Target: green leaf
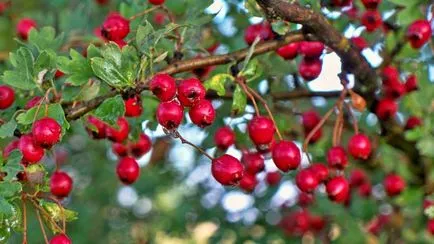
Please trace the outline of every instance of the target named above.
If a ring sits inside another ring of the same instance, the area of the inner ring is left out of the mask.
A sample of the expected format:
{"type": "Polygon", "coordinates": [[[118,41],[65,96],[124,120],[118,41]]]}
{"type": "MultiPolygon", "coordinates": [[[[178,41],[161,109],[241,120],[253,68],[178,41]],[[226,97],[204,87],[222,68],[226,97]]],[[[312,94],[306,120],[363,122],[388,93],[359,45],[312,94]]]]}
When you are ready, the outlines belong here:
{"type": "MultiPolygon", "coordinates": [[[[410,5],[412,6],[408,6],[402,10],[398,12],[397,17],[397,21],[402,25],[407,25],[411,23],[415,20],[419,19],[424,18],[419,5],[410,5]]],[[[406,1],[409,2],[413,2],[411,1],[406,1]]]]}
{"type": "Polygon", "coordinates": [[[146,40],[146,39],[154,30],[153,26],[147,21],[145,21],[145,25],[140,25],[137,30],[136,37],[136,43],[139,48],[146,40]]]}
{"type": "Polygon", "coordinates": [[[273,31],[279,34],[280,35],[284,35],[290,31],[291,27],[289,23],[284,21],[277,21],[272,23],[272,27],[273,31]]]}
{"type": "Polygon", "coordinates": [[[79,93],[75,98],[75,100],[86,101],[88,101],[96,97],[97,97],[98,94],[100,90],[100,86],[101,82],[99,80],[95,80],[90,82],[89,82],[82,87],[79,93]]]}
{"type": "Polygon", "coordinates": [[[11,137],[14,135],[14,132],[17,126],[16,121],[13,119],[10,120],[10,121],[4,124],[0,127],[0,138],[4,138],[11,137]]]}
{"type": "Polygon", "coordinates": [[[434,136],[426,136],[417,143],[417,147],[423,155],[430,157],[434,157],[434,136]]]}
{"type": "Polygon", "coordinates": [[[35,81],[34,76],[34,58],[30,50],[24,47],[22,47],[14,53],[10,53],[10,60],[15,69],[11,70],[5,71],[2,79],[5,83],[9,85],[20,89],[29,90],[33,89],[37,87],[35,81]]]}
{"type": "Polygon", "coordinates": [[[224,74],[219,74],[215,75],[211,78],[204,82],[204,85],[207,90],[211,90],[209,89],[216,91],[219,96],[223,96],[226,94],[225,85],[225,84],[227,80],[234,80],[234,77],[228,74],[226,74],[222,73],[224,74]]]}
{"type": "MultiPolygon", "coordinates": [[[[19,124],[28,125],[33,124],[34,121],[41,118],[45,117],[45,109],[46,111],[45,105],[41,105],[38,109],[38,106],[34,107],[27,111],[18,115],[16,119],[19,124]]],[[[70,126],[67,120],[66,119],[63,108],[60,104],[49,104],[47,108],[47,116],[52,118],[56,120],[62,127],[63,134],[70,126]]]]}
{"type": "Polygon", "coordinates": [[[40,200],[40,204],[49,214],[51,218],[57,222],[58,222],[62,221],[64,217],[67,222],[69,222],[77,219],[78,213],[74,211],[64,208],[60,206],[56,203],[40,200]]]}
{"type": "Polygon", "coordinates": [[[261,66],[258,59],[252,59],[245,68],[240,74],[240,75],[245,77],[247,80],[248,81],[254,80],[255,79],[261,75],[263,70],[262,71],[261,66]]]}
{"type": "Polygon", "coordinates": [[[14,209],[13,205],[9,203],[6,199],[0,196],[0,221],[2,216],[3,215],[7,217],[11,217],[14,213],[14,209]]]}
{"type": "MultiPolygon", "coordinates": [[[[64,57],[59,57],[58,63],[59,69],[63,72],[68,75],[68,81],[73,85],[80,86],[86,83],[90,79],[94,76],[91,66],[90,60],[87,59],[78,52],[71,48],[70,53],[71,59],[64,57]]],[[[92,50],[92,55],[95,55],[95,49],[91,48],[92,44],[87,50],[92,50]]]]}
{"type": "Polygon", "coordinates": [[[123,116],[125,112],[124,103],[122,98],[119,94],[118,96],[111,98],[110,98],[106,100],[95,110],[94,115],[105,122],[111,125],[114,125],[119,117],[123,116]]]}
{"type": "Polygon", "coordinates": [[[33,44],[40,52],[47,49],[58,50],[61,46],[63,41],[64,35],[63,33],[56,38],[55,35],[55,29],[52,27],[44,27],[38,31],[36,28],[31,29],[28,40],[30,44],[33,44]]]}
{"type": "Polygon", "coordinates": [[[241,113],[242,113],[246,110],[245,109],[247,103],[247,99],[246,95],[242,89],[239,85],[237,85],[234,92],[233,96],[232,111],[235,115],[241,113]]]}
{"type": "Polygon", "coordinates": [[[22,187],[21,183],[15,181],[15,182],[6,181],[2,181],[1,183],[0,181],[0,197],[2,197],[6,199],[11,198],[15,196],[22,191],[22,187]]]}
{"type": "Polygon", "coordinates": [[[41,52],[37,58],[34,65],[34,74],[38,75],[41,72],[46,71],[44,72],[51,71],[52,71],[56,69],[56,61],[57,57],[56,53],[52,50],[47,49],[41,52]]]}
{"type": "Polygon", "coordinates": [[[262,17],[263,15],[263,14],[260,7],[256,1],[254,0],[246,0],[244,4],[244,6],[248,11],[250,15],[258,17],[262,17]]]}
{"type": "Polygon", "coordinates": [[[23,169],[23,167],[20,162],[21,162],[22,156],[21,152],[17,150],[13,150],[15,151],[11,152],[7,159],[7,160],[6,164],[1,167],[1,171],[5,172],[8,174],[3,178],[7,181],[9,181],[15,178],[18,172],[22,171],[23,169]]]}

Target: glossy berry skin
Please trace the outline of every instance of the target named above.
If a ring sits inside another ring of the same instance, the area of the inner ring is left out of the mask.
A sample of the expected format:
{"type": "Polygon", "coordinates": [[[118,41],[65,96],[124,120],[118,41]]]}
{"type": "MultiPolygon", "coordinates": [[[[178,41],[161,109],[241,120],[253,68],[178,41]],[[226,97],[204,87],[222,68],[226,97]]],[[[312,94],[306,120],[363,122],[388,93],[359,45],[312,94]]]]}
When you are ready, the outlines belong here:
{"type": "Polygon", "coordinates": [[[423,124],[422,120],[418,117],[414,116],[410,116],[407,120],[405,127],[406,130],[411,130],[422,125],[423,124]]]}
{"type": "Polygon", "coordinates": [[[140,168],[138,164],[134,158],[130,157],[125,157],[121,159],[120,160],[117,166],[116,171],[117,175],[121,182],[128,185],[134,183],[138,178],[140,174],[140,168]]]}
{"type": "Polygon", "coordinates": [[[299,42],[294,42],[286,45],[277,49],[276,53],[281,57],[286,60],[291,60],[295,58],[298,54],[299,44],[300,46],[299,42]]]}
{"type": "Polygon", "coordinates": [[[160,124],[164,127],[169,130],[174,129],[178,127],[182,121],[184,113],[183,108],[177,101],[173,101],[169,102],[166,102],[160,103],[158,107],[157,108],[156,116],[159,123],[160,124]]]}
{"type": "Polygon", "coordinates": [[[360,169],[354,169],[351,173],[349,179],[351,188],[352,187],[358,187],[364,183],[367,182],[367,178],[368,178],[365,172],[360,169]]]}
{"type": "Polygon", "coordinates": [[[381,2],[381,0],[362,0],[362,2],[365,7],[365,8],[370,9],[376,9],[381,2]]]}
{"type": "Polygon", "coordinates": [[[361,197],[365,197],[366,198],[371,196],[372,189],[372,185],[368,182],[366,182],[361,185],[360,185],[358,189],[358,193],[361,197]]]}
{"type": "Polygon", "coordinates": [[[125,116],[128,117],[139,117],[142,113],[143,110],[141,100],[139,96],[136,96],[129,98],[126,100],[124,100],[125,112],[125,116]]]}
{"type": "Polygon", "coordinates": [[[310,131],[314,129],[316,125],[320,122],[321,118],[319,114],[319,113],[314,110],[310,110],[303,113],[302,114],[302,124],[304,129],[308,131],[310,131]]]}
{"type": "Polygon", "coordinates": [[[259,37],[261,41],[263,41],[270,40],[274,38],[274,35],[272,31],[271,25],[267,23],[259,23],[257,24],[253,24],[247,27],[244,34],[244,39],[247,44],[250,45],[255,41],[256,37],[259,37]]]}
{"type": "Polygon", "coordinates": [[[314,59],[308,58],[304,58],[300,63],[298,68],[299,72],[299,73],[303,78],[303,79],[307,81],[311,81],[317,78],[320,74],[322,70],[322,60],[318,58],[312,58],[314,59]]]}
{"type": "Polygon", "coordinates": [[[119,128],[115,128],[110,126],[106,126],[106,135],[108,139],[114,142],[118,142],[120,143],[127,139],[129,132],[129,124],[126,118],[124,117],[120,117],[117,121],[117,127],[119,128]]]}
{"type": "Polygon", "coordinates": [[[257,183],[256,175],[247,173],[245,172],[239,183],[239,187],[243,190],[247,192],[252,192],[255,188],[258,182],[257,183]]]}
{"type": "Polygon", "coordinates": [[[46,117],[41,119],[34,122],[32,129],[33,141],[34,139],[35,144],[41,147],[48,149],[52,147],[54,145],[59,142],[61,135],[62,130],[60,125],[57,121],[52,118],[48,117],[46,117]]]}
{"type": "Polygon", "coordinates": [[[272,120],[266,117],[260,116],[256,116],[249,122],[248,126],[248,130],[249,136],[252,141],[255,145],[266,145],[270,144],[274,137],[275,129],[276,131],[274,124],[272,120]]]}
{"type": "Polygon", "coordinates": [[[178,98],[181,104],[186,107],[190,107],[194,105],[205,98],[206,92],[206,88],[202,85],[201,81],[195,78],[190,78],[185,80],[181,81],[178,87],[178,98]]]}
{"type": "Polygon", "coordinates": [[[312,171],[308,169],[301,169],[297,174],[295,178],[295,181],[298,188],[302,191],[308,193],[314,191],[318,185],[318,180],[315,173],[312,171]]]}
{"type": "Polygon", "coordinates": [[[235,134],[233,130],[230,127],[226,126],[224,127],[218,128],[214,135],[214,141],[217,147],[221,150],[226,150],[232,145],[235,143],[235,134]]]}
{"type": "Polygon", "coordinates": [[[287,141],[283,140],[277,143],[276,143],[272,149],[272,158],[275,164],[281,171],[285,172],[296,169],[300,164],[301,162],[301,156],[299,148],[291,141],[287,141]]]}
{"type": "Polygon", "coordinates": [[[27,110],[28,110],[40,104],[41,99],[43,98],[39,96],[36,96],[27,101],[27,103],[26,103],[24,108],[27,110]]]}
{"type": "Polygon", "coordinates": [[[430,219],[429,221],[428,219],[427,227],[427,231],[432,235],[434,235],[434,219],[430,219]]]}
{"type": "Polygon", "coordinates": [[[381,27],[383,23],[381,15],[377,10],[366,10],[366,12],[362,15],[361,20],[362,25],[364,25],[365,26],[367,31],[370,32],[372,32],[381,27]]]}
{"type": "Polygon", "coordinates": [[[410,75],[406,80],[405,85],[404,83],[405,91],[408,93],[418,90],[418,81],[416,75],[410,75]]]}
{"type": "Polygon", "coordinates": [[[31,30],[32,29],[37,27],[37,23],[32,19],[30,18],[23,18],[18,22],[16,27],[17,35],[23,40],[27,40],[30,32],[31,30]]]}
{"type": "Polygon", "coordinates": [[[394,84],[398,81],[399,81],[400,74],[397,68],[393,66],[389,65],[382,69],[381,75],[383,82],[383,86],[390,86],[394,84]]]}
{"type": "Polygon", "coordinates": [[[164,4],[165,0],[148,0],[150,4],[155,5],[160,5],[164,4]]]}
{"type": "Polygon", "coordinates": [[[145,134],[140,134],[139,137],[138,142],[130,144],[129,146],[131,153],[135,158],[139,158],[141,157],[150,151],[152,146],[152,142],[150,138],[145,134]]]}
{"type": "Polygon", "coordinates": [[[243,170],[244,172],[243,166],[238,159],[230,155],[226,154],[216,158],[212,161],[211,172],[216,181],[223,185],[228,186],[235,185],[239,183],[243,176],[243,170]]]}
{"type": "Polygon", "coordinates": [[[124,144],[115,142],[115,143],[112,144],[112,150],[116,155],[120,157],[124,157],[128,155],[128,147],[125,145],[124,144]]]}
{"type": "Polygon", "coordinates": [[[331,148],[330,148],[327,153],[327,160],[329,167],[341,170],[345,168],[348,164],[348,159],[344,148],[340,146],[336,146],[331,148]]]}
{"type": "Polygon", "coordinates": [[[66,235],[62,234],[59,234],[55,236],[49,241],[49,244],[72,244],[72,242],[66,235]]]}
{"type": "Polygon", "coordinates": [[[23,161],[29,163],[37,163],[43,158],[44,154],[44,149],[41,147],[35,144],[32,136],[30,135],[22,135],[20,139],[18,144],[18,148],[21,152],[23,157],[22,158],[23,161]]]}
{"type": "Polygon", "coordinates": [[[154,76],[150,82],[150,89],[155,96],[156,96],[163,102],[172,100],[175,97],[176,93],[176,86],[175,79],[169,75],[165,74],[158,74],[154,76]]]}
{"type": "Polygon", "coordinates": [[[423,45],[429,41],[432,35],[432,31],[430,22],[426,20],[416,20],[408,27],[407,31],[406,36],[410,43],[412,47],[412,48],[417,49],[421,48],[423,45]]]}
{"type": "Polygon", "coordinates": [[[357,37],[353,37],[352,36],[351,41],[356,48],[361,51],[362,50],[368,47],[369,47],[369,46],[368,42],[362,37],[361,36],[357,37]]]}
{"type": "Polygon", "coordinates": [[[273,186],[277,185],[280,182],[281,178],[282,177],[280,172],[279,171],[275,171],[273,172],[268,172],[265,179],[268,185],[273,186]]]}
{"type": "Polygon", "coordinates": [[[384,188],[388,196],[391,197],[398,195],[405,189],[406,185],[405,181],[402,178],[402,177],[396,174],[392,173],[392,174],[387,175],[384,180],[383,183],[384,188]]]}
{"type": "Polygon", "coordinates": [[[106,138],[106,127],[108,127],[108,125],[96,117],[90,115],[90,116],[87,117],[87,122],[86,129],[89,135],[94,139],[101,139],[106,138]]]}
{"type": "Polygon", "coordinates": [[[371,143],[370,140],[365,134],[359,133],[360,134],[356,134],[351,137],[348,143],[348,150],[349,154],[353,156],[354,158],[359,159],[365,160],[370,156],[372,149],[371,143]]]}
{"type": "Polygon", "coordinates": [[[212,105],[210,101],[206,99],[203,99],[197,103],[191,108],[189,112],[189,116],[193,123],[198,126],[202,128],[204,128],[210,125],[214,122],[215,116],[215,110],[212,105]]]}
{"type": "Polygon", "coordinates": [[[396,114],[398,110],[398,105],[395,101],[391,99],[386,98],[379,101],[376,106],[375,112],[377,116],[380,120],[384,120],[384,121],[394,117],[396,114]]]}
{"type": "Polygon", "coordinates": [[[4,85],[1,85],[0,88],[0,109],[6,109],[10,107],[14,102],[15,98],[15,93],[13,89],[8,86],[4,85]]]}
{"type": "Polygon", "coordinates": [[[326,187],[326,191],[329,198],[331,200],[338,203],[344,203],[347,199],[349,196],[349,186],[348,182],[345,178],[341,176],[337,176],[332,179],[327,183],[326,187]]]}
{"type": "Polygon", "coordinates": [[[52,174],[52,175],[50,179],[50,192],[55,196],[59,198],[63,198],[68,196],[72,189],[73,185],[73,181],[71,177],[66,173],[61,171],[57,171],[52,174]]]}
{"type": "Polygon", "coordinates": [[[320,57],[324,50],[324,45],[322,42],[312,41],[301,41],[299,45],[299,53],[305,57],[306,58],[310,58],[315,59],[320,57]]]}
{"type": "Polygon", "coordinates": [[[246,153],[243,153],[241,160],[245,167],[245,171],[250,174],[256,174],[264,170],[265,166],[264,159],[260,153],[250,152],[246,153]]]}
{"type": "Polygon", "coordinates": [[[406,92],[406,90],[405,85],[398,80],[397,80],[393,82],[390,82],[394,84],[387,85],[383,87],[385,98],[393,99],[394,100],[399,98],[405,94],[406,92]]]}
{"type": "Polygon", "coordinates": [[[105,20],[102,26],[101,31],[101,35],[108,40],[113,41],[118,41],[123,39],[128,35],[130,31],[129,20],[125,18],[118,13],[111,13],[105,20]]]}
{"type": "Polygon", "coordinates": [[[318,182],[323,182],[327,180],[329,175],[329,171],[327,167],[324,164],[320,163],[314,163],[316,164],[312,164],[308,169],[314,174],[317,179],[318,182]]]}

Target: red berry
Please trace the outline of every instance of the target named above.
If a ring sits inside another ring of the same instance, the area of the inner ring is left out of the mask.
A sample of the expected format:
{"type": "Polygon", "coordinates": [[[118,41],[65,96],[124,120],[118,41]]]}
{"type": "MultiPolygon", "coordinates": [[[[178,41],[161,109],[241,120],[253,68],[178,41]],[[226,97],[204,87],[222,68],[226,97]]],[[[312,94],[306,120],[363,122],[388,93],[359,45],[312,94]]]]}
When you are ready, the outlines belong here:
{"type": "Polygon", "coordinates": [[[274,35],[272,31],[271,25],[268,23],[259,23],[257,24],[253,24],[247,27],[244,34],[244,39],[247,44],[250,45],[255,41],[256,37],[259,37],[261,41],[270,40],[274,38],[274,35]]]}
{"type": "Polygon", "coordinates": [[[370,9],[376,9],[381,2],[381,0],[362,0],[362,2],[365,7],[365,8],[370,9]]]}
{"type": "Polygon", "coordinates": [[[108,139],[114,142],[122,142],[126,139],[127,139],[129,132],[129,124],[126,118],[124,117],[119,117],[117,121],[117,128],[112,127],[107,125],[106,128],[106,135],[108,139]]]}
{"type": "Polygon", "coordinates": [[[49,244],[72,244],[72,241],[64,234],[59,234],[55,236],[50,240],[49,244]]]}
{"type": "Polygon", "coordinates": [[[112,144],[112,150],[116,155],[120,157],[124,157],[128,155],[128,147],[125,145],[124,144],[115,142],[115,143],[112,144]]]}
{"type": "Polygon", "coordinates": [[[351,41],[357,49],[361,50],[360,51],[368,47],[369,46],[368,42],[362,37],[360,36],[358,37],[353,37],[352,36],[351,41]]]}
{"type": "Polygon", "coordinates": [[[304,192],[311,192],[315,190],[318,185],[318,180],[315,173],[312,171],[308,169],[303,169],[299,171],[296,176],[295,179],[296,184],[299,189],[304,192]]]}
{"type": "MultiPolygon", "coordinates": [[[[321,128],[317,130],[310,139],[309,142],[309,144],[313,144],[317,142],[317,141],[321,139],[322,135],[322,128],[321,128]]],[[[304,135],[306,139],[307,138],[311,131],[309,131],[305,129],[304,131],[304,135]]]]}
{"type": "Polygon", "coordinates": [[[95,0],[96,3],[100,5],[104,5],[108,4],[109,0],[95,0]]]}
{"type": "Polygon", "coordinates": [[[139,158],[149,152],[152,146],[152,142],[150,138],[145,134],[143,134],[143,133],[139,135],[139,138],[137,142],[129,145],[131,152],[131,153],[135,158],[139,158]]]}
{"type": "Polygon", "coordinates": [[[309,58],[316,59],[320,57],[323,52],[324,48],[324,44],[322,42],[314,41],[302,41],[301,43],[300,41],[299,50],[300,54],[304,56],[305,58],[309,58]]]}
{"type": "Polygon", "coordinates": [[[172,101],[170,102],[166,102],[160,103],[157,109],[156,116],[159,123],[160,124],[164,127],[169,130],[174,129],[178,127],[182,121],[183,117],[183,107],[176,101],[172,101]]]}
{"type": "Polygon", "coordinates": [[[307,81],[311,81],[317,78],[320,74],[322,70],[322,60],[318,58],[312,58],[314,59],[308,58],[303,58],[299,65],[299,72],[303,79],[307,81]]]}
{"type": "Polygon", "coordinates": [[[423,45],[429,41],[432,35],[432,31],[430,22],[426,20],[416,20],[408,27],[406,35],[411,45],[414,49],[418,49],[422,47],[423,45]]]}
{"type": "Polygon", "coordinates": [[[252,192],[255,188],[257,184],[258,183],[256,179],[256,175],[254,174],[250,174],[246,172],[244,172],[243,176],[240,181],[239,183],[239,187],[245,191],[248,192],[252,192]]]}
{"type": "Polygon", "coordinates": [[[298,54],[299,44],[300,46],[299,42],[293,42],[281,47],[276,51],[278,55],[282,57],[283,59],[288,60],[294,59],[298,54]]]}
{"type": "Polygon", "coordinates": [[[361,185],[360,186],[358,190],[359,195],[362,197],[368,197],[370,196],[372,191],[372,187],[370,183],[368,182],[366,182],[361,185]]]}
{"type": "Polygon", "coordinates": [[[29,134],[30,135],[25,135],[21,136],[20,141],[19,139],[18,147],[22,154],[23,158],[22,158],[24,162],[32,163],[36,163],[40,161],[43,158],[44,154],[44,149],[34,143],[33,137],[29,134]]]}
{"type": "Polygon", "coordinates": [[[310,220],[309,218],[310,223],[310,227],[313,231],[318,232],[322,230],[325,226],[326,225],[326,221],[323,217],[319,216],[310,216],[310,220]]]}
{"type": "Polygon", "coordinates": [[[57,171],[55,172],[54,172],[50,179],[50,190],[53,195],[59,198],[67,197],[71,191],[73,186],[73,181],[71,177],[66,173],[61,171],[57,171]]]}
{"type": "Polygon", "coordinates": [[[348,143],[348,151],[354,158],[366,160],[370,155],[372,150],[371,143],[369,139],[366,135],[359,133],[360,134],[356,134],[351,137],[348,143]]]}
{"type": "Polygon", "coordinates": [[[86,129],[89,135],[94,139],[101,139],[106,138],[106,127],[108,127],[108,125],[101,120],[91,115],[87,117],[87,122],[86,129]]]}
{"type": "Polygon", "coordinates": [[[15,94],[13,89],[8,86],[5,85],[1,85],[0,88],[0,109],[5,109],[11,106],[14,102],[15,98],[15,94]]]}
{"type": "Polygon", "coordinates": [[[0,15],[4,14],[4,12],[8,9],[11,4],[11,2],[9,1],[5,2],[0,2],[0,15]]]}
{"type": "Polygon", "coordinates": [[[353,4],[352,6],[344,11],[342,12],[347,15],[350,20],[355,20],[359,18],[359,10],[356,5],[353,4]]]}
{"type": "Polygon", "coordinates": [[[32,129],[33,141],[34,139],[35,144],[41,147],[49,149],[50,148],[54,145],[59,142],[61,135],[62,129],[60,125],[57,121],[52,118],[48,117],[46,117],[41,119],[34,122],[32,129]]]}
{"type": "Polygon", "coordinates": [[[400,176],[396,174],[392,173],[388,175],[387,175],[384,180],[383,182],[384,188],[388,196],[392,197],[393,196],[399,195],[404,189],[406,185],[405,181],[403,180],[401,176],[400,176]]]}
{"type": "Polygon", "coordinates": [[[387,120],[394,117],[396,114],[398,110],[398,105],[395,101],[391,99],[386,98],[381,100],[377,103],[375,112],[377,116],[380,120],[387,120]]]}
{"type": "Polygon", "coordinates": [[[279,224],[287,235],[294,235],[298,236],[302,235],[308,231],[310,227],[310,217],[307,211],[297,211],[299,212],[294,212],[284,217],[283,218],[279,224]]]}
{"type": "Polygon", "coordinates": [[[55,73],[55,77],[56,79],[60,78],[65,75],[62,71],[58,70],[57,69],[55,73]]]}
{"type": "Polygon", "coordinates": [[[250,153],[243,153],[243,155],[241,159],[241,162],[244,164],[246,172],[250,174],[256,174],[264,170],[265,166],[264,160],[261,154],[252,152],[248,152],[250,153]]]}
{"type": "Polygon", "coordinates": [[[275,172],[269,172],[266,174],[266,178],[265,178],[268,185],[272,186],[276,185],[280,182],[281,178],[281,173],[277,171],[273,171],[275,172]]]}
{"type": "Polygon", "coordinates": [[[252,140],[255,145],[266,145],[270,144],[274,137],[275,129],[276,131],[274,124],[272,120],[266,117],[261,116],[257,116],[252,119],[248,125],[248,131],[250,139],[252,140]]]}
{"type": "Polygon", "coordinates": [[[320,163],[316,163],[314,164],[310,165],[308,169],[314,173],[315,177],[316,177],[318,182],[323,182],[327,180],[329,175],[329,173],[328,169],[324,164],[320,163]]]}
{"type": "Polygon", "coordinates": [[[362,15],[361,20],[362,25],[364,25],[365,26],[367,31],[369,32],[373,32],[374,31],[381,26],[383,22],[380,13],[376,10],[366,10],[366,12],[362,15]]]}
{"type": "Polygon", "coordinates": [[[235,143],[235,134],[230,127],[225,126],[218,129],[217,130],[214,135],[214,141],[217,147],[221,150],[225,150],[235,143]]]}
{"type": "Polygon", "coordinates": [[[427,225],[427,231],[432,235],[434,235],[434,219],[429,219],[427,225]]]}
{"type": "Polygon", "coordinates": [[[120,49],[121,49],[128,44],[128,43],[123,40],[113,40],[113,42],[117,44],[120,49]]]}
{"type": "Polygon", "coordinates": [[[165,74],[158,74],[154,76],[150,82],[150,89],[155,96],[156,96],[163,102],[172,100],[175,97],[176,93],[176,86],[175,79],[169,75],[165,74]]]}
{"type": "Polygon", "coordinates": [[[211,171],[213,176],[220,184],[228,186],[231,185],[236,185],[242,179],[243,175],[243,166],[238,159],[230,155],[226,154],[216,158],[212,162],[211,171]]]}
{"type": "Polygon", "coordinates": [[[128,35],[130,31],[129,20],[123,17],[118,13],[111,13],[105,20],[102,26],[101,31],[101,35],[107,39],[111,41],[118,41],[123,39],[128,35]]]}
{"type": "Polygon", "coordinates": [[[405,90],[407,93],[418,90],[418,83],[416,75],[410,75],[407,79],[404,85],[405,86],[405,90]]]}
{"type": "Polygon", "coordinates": [[[352,2],[352,0],[331,0],[326,2],[326,3],[330,3],[328,4],[332,7],[343,7],[350,6],[352,2]]]}
{"type": "Polygon", "coordinates": [[[30,30],[37,27],[37,24],[33,19],[29,18],[22,18],[18,23],[16,27],[17,34],[21,39],[26,40],[28,39],[29,34],[30,30]]]}
{"type": "Polygon", "coordinates": [[[348,162],[347,156],[344,148],[340,146],[335,146],[328,150],[327,155],[327,160],[329,167],[334,168],[341,170],[345,168],[347,166],[348,162]]]}
{"type": "Polygon", "coordinates": [[[406,130],[411,130],[422,125],[423,124],[422,120],[418,117],[414,116],[410,116],[407,120],[405,127],[406,130]]]}
{"type": "Polygon", "coordinates": [[[434,201],[433,201],[429,199],[424,199],[423,204],[423,209],[425,210],[430,207],[434,205],[434,201]]]}
{"type": "Polygon", "coordinates": [[[165,0],[148,0],[150,4],[157,5],[159,5],[164,4],[165,0]]]}
{"type": "Polygon", "coordinates": [[[348,182],[345,178],[341,176],[338,176],[333,178],[327,183],[326,188],[327,193],[329,198],[333,201],[339,203],[343,203],[348,199],[349,195],[349,186],[348,182]]]}
{"type": "Polygon", "coordinates": [[[200,101],[205,98],[206,92],[205,88],[202,84],[201,81],[195,78],[190,78],[185,80],[181,81],[178,87],[178,98],[181,104],[186,107],[190,107],[194,105],[200,101]]]}
{"type": "Polygon", "coordinates": [[[398,80],[395,81],[389,81],[394,84],[390,84],[383,86],[384,92],[386,98],[395,99],[397,99],[404,95],[406,92],[406,90],[405,85],[398,80]]]}
{"type": "Polygon", "coordinates": [[[162,12],[158,12],[154,14],[153,18],[153,22],[158,25],[163,25],[165,23],[166,19],[166,14],[162,12]]]}
{"type": "Polygon", "coordinates": [[[307,111],[302,114],[302,124],[305,130],[310,131],[314,129],[316,125],[320,122],[321,118],[319,114],[319,113],[314,110],[309,110],[311,111],[307,111]]]}
{"type": "Polygon", "coordinates": [[[358,187],[364,183],[367,182],[367,176],[365,172],[360,169],[354,169],[351,173],[349,178],[350,182],[350,185],[353,187],[358,187]]]}
{"type": "Polygon", "coordinates": [[[289,170],[293,170],[297,168],[301,162],[301,156],[299,148],[292,142],[283,140],[275,144],[272,150],[272,157],[274,162],[277,167],[278,168],[284,172],[288,172],[289,170]]]}
{"type": "Polygon", "coordinates": [[[27,110],[28,110],[40,104],[42,97],[38,96],[35,96],[26,103],[24,108],[27,110]]]}
{"type": "Polygon", "coordinates": [[[383,85],[386,86],[396,84],[396,81],[399,81],[400,74],[397,68],[389,65],[389,66],[384,67],[381,74],[383,82],[383,85]]]}
{"type": "Polygon", "coordinates": [[[215,116],[215,111],[213,107],[211,102],[209,100],[203,99],[197,103],[191,108],[189,112],[189,116],[193,123],[202,128],[206,127],[210,125],[214,122],[215,116]]]}
{"type": "Polygon", "coordinates": [[[138,178],[140,174],[140,168],[138,164],[134,158],[130,157],[125,157],[121,159],[120,160],[117,166],[116,170],[118,177],[123,183],[128,185],[134,183],[138,178]]]}
{"type": "Polygon", "coordinates": [[[314,202],[314,195],[301,191],[298,195],[298,202],[296,203],[302,207],[306,207],[314,202]]]}
{"type": "Polygon", "coordinates": [[[139,117],[142,113],[143,110],[141,100],[139,96],[134,96],[124,101],[125,109],[125,116],[128,117],[139,117]]]}
{"type": "Polygon", "coordinates": [[[13,150],[18,149],[19,141],[19,139],[16,139],[12,141],[8,144],[6,146],[3,151],[3,158],[7,158],[9,155],[13,150]]]}

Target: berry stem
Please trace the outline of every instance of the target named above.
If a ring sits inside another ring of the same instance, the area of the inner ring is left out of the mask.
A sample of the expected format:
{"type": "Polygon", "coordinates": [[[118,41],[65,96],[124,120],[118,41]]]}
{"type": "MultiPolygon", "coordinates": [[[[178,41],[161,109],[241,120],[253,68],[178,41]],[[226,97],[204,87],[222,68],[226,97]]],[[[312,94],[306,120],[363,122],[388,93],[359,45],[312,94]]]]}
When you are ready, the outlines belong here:
{"type": "Polygon", "coordinates": [[[347,103],[345,103],[346,106],[348,110],[348,114],[349,113],[353,123],[352,123],[353,125],[353,127],[356,135],[357,134],[359,133],[358,123],[354,114],[352,110],[350,105],[347,103]]]}
{"type": "Polygon", "coordinates": [[[22,243],[25,244],[27,244],[27,213],[25,199],[25,195],[22,195],[21,201],[22,199],[23,216],[23,239],[22,243]]]}
{"type": "Polygon", "coordinates": [[[244,84],[243,79],[237,77],[237,82],[241,87],[252,102],[254,106],[255,110],[256,116],[260,116],[260,112],[255,99],[253,95],[249,92],[247,87],[245,83],[244,84]]]}
{"type": "Polygon", "coordinates": [[[323,125],[329,117],[330,117],[334,110],[335,106],[333,106],[324,116],[320,121],[312,130],[308,135],[305,140],[303,144],[303,151],[306,152],[307,152],[307,150],[309,142],[314,135],[323,125]]]}
{"type": "Polygon", "coordinates": [[[134,15],[129,18],[130,21],[132,21],[136,19],[137,18],[152,12],[157,9],[161,7],[160,5],[155,5],[157,6],[154,6],[141,12],[134,15]]]}
{"type": "Polygon", "coordinates": [[[182,144],[187,144],[193,147],[201,153],[210,159],[211,161],[215,159],[211,156],[201,148],[190,142],[183,137],[181,135],[178,131],[174,131],[174,137],[180,139],[182,144]]]}
{"type": "Polygon", "coordinates": [[[45,229],[43,225],[42,219],[41,218],[39,210],[36,210],[36,213],[40,227],[42,233],[46,244],[50,243],[48,242],[48,238],[46,234],[45,229]]]}
{"type": "Polygon", "coordinates": [[[46,219],[48,219],[51,224],[60,232],[64,233],[62,229],[57,224],[45,210],[40,206],[39,205],[34,199],[29,199],[30,201],[35,207],[38,210],[44,215],[46,219]]]}

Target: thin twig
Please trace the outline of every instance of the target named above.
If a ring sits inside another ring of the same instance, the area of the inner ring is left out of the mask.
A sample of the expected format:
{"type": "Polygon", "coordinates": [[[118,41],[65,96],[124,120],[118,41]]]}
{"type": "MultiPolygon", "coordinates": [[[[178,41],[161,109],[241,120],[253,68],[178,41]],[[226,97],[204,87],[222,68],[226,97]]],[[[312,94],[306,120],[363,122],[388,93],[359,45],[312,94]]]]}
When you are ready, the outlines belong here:
{"type": "Polygon", "coordinates": [[[255,99],[254,97],[249,91],[246,85],[242,80],[238,80],[238,77],[237,79],[238,83],[249,98],[252,102],[255,110],[256,116],[260,116],[260,112],[255,99]]]}
{"type": "Polygon", "coordinates": [[[41,218],[39,210],[36,210],[36,212],[39,224],[44,238],[46,244],[50,243],[48,242],[48,238],[46,234],[42,219],[41,218]]]}
{"type": "Polygon", "coordinates": [[[158,5],[154,6],[141,12],[134,15],[129,18],[130,21],[132,21],[139,17],[140,17],[154,11],[155,10],[160,8],[161,6],[162,5],[158,5]]]}
{"type": "Polygon", "coordinates": [[[306,138],[303,144],[303,151],[306,152],[307,152],[307,150],[309,142],[314,135],[322,126],[331,115],[333,113],[335,106],[333,106],[323,117],[320,121],[310,132],[306,138]]]}
{"type": "Polygon", "coordinates": [[[21,200],[22,200],[23,216],[23,239],[22,243],[25,244],[27,244],[27,213],[25,200],[25,196],[23,194],[21,200]]]}
{"type": "Polygon", "coordinates": [[[201,148],[199,147],[187,140],[183,137],[181,135],[178,131],[174,131],[174,134],[173,134],[175,138],[179,138],[180,139],[182,144],[187,144],[193,147],[201,153],[207,157],[212,161],[215,159],[211,156],[201,148]]]}
{"type": "Polygon", "coordinates": [[[356,135],[357,134],[359,133],[358,122],[352,110],[350,105],[347,103],[345,103],[346,106],[348,110],[348,114],[349,113],[353,123],[352,123],[353,125],[353,127],[356,135]]]}
{"type": "Polygon", "coordinates": [[[62,229],[63,228],[60,228],[57,224],[45,210],[46,209],[44,209],[40,206],[39,205],[34,199],[29,199],[32,204],[49,220],[54,227],[58,229],[59,232],[64,233],[62,229]]]}

